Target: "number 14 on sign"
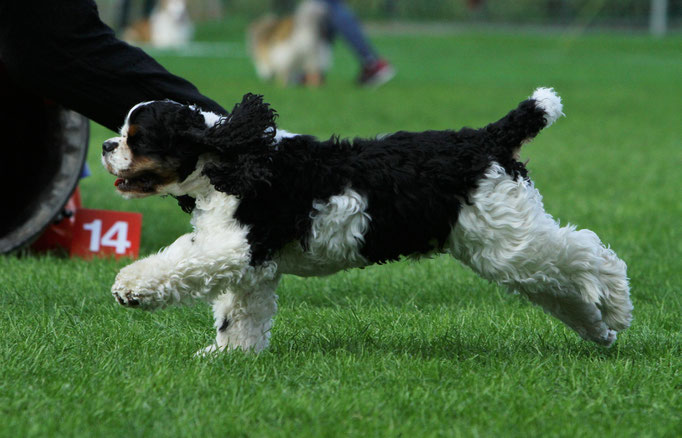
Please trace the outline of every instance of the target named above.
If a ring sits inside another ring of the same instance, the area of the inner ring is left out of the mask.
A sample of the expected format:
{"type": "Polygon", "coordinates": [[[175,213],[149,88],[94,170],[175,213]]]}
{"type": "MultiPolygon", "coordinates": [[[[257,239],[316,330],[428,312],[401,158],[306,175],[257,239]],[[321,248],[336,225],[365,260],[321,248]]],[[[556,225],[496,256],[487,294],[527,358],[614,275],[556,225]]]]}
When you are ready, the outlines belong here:
{"type": "Polygon", "coordinates": [[[139,252],[139,248],[141,229],[142,215],[138,213],[88,209],[78,209],[75,217],[74,234],[71,246],[71,255],[88,258],[97,255],[101,256],[112,255],[116,257],[126,256],[136,258],[139,252]]]}
{"type": "Polygon", "coordinates": [[[96,219],[92,222],[83,224],[83,228],[91,232],[90,243],[89,247],[90,251],[95,253],[100,252],[101,246],[114,247],[116,254],[125,254],[127,249],[131,247],[131,242],[127,240],[128,232],[128,223],[123,221],[118,221],[102,235],[102,220],[96,219]]]}

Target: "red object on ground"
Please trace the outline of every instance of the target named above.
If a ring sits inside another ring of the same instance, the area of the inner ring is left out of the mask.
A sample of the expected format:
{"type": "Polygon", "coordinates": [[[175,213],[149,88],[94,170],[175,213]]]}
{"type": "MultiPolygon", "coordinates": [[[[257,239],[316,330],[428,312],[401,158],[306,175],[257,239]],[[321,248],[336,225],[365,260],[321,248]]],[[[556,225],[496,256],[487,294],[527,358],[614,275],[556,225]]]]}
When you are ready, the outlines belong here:
{"type": "Polygon", "coordinates": [[[136,213],[89,209],[78,209],[75,216],[75,223],[73,229],[73,236],[70,246],[70,255],[86,258],[90,258],[94,256],[109,256],[138,258],[141,232],[142,214],[136,213]]]}
{"type": "Polygon", "coordinates": [[[31,245],[31,249],[38,252],[43,252],[60,248],[67,250],[70,248],[73,233],[73,229],[75,222],[75,213],[81,206],[81,197],[79,188],[77,187],[71,197],[67,202],[63,209],[62,217],[48,226],[41,236],[31,245]]]}
{"type": "Polygon", "coordinates": [[[77,188],[64,207],[63,211],[54,223],[50,224],[40,237],[31,246],[32,251],[44,252],[60,248],[69,251],[70,256],[89,258],[96,256],[108,256],[137,258],[139,253],[142,217],[141,213],[136,213],[89,209],[81,208],[82,202],[79,188],[77,188]]]}

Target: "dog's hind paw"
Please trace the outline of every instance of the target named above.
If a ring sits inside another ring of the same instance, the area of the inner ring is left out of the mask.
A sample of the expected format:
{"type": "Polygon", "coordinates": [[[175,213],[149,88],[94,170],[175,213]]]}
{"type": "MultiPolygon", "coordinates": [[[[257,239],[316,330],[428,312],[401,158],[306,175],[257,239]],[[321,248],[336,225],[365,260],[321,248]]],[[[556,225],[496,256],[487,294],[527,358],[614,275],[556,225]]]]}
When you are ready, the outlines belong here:
{"type": "Polygon", "coordinates": [[[617,331],[611,329],[607,327],[603,327],[603,330],[600,330],[599,333],[594,331],[590,333],[584,332],[579,332],[584,339],[589,340],[599,345],[607,348],[613,345],[617,338],[617,331]]]}
{"type": "Polygon", "coordinates": [[[575,329],[584,339],[589,340],[603,347],[610,347],[617,340],[617,331],[611,329],[602,321],[598,321],[594,326],[586,325],[579,327],[575,327],[575,329]]]}
{"type": "Polygon", "coordinates": [[[225,347],[221,347],[216,344],[212,344],[208,346],[195,352],[194,357],[206,357],[214,355],[221,352],[225,350],[225,347]]]}
{"type": "Polygon", "coordinates": [[[594,341],[597,343],[605,347],[611,347],[616,340],[617,338],[617,332],[614,330],[608,329],[604,335],[604,336],[597,340],[594,341]]]}

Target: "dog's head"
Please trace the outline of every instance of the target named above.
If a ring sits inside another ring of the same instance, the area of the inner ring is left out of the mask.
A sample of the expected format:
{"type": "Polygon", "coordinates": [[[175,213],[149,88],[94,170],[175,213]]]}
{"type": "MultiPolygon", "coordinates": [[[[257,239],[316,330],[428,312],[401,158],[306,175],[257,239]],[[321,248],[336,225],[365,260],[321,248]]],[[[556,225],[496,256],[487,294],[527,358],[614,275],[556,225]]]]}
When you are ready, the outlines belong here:
{"type": "Polygon", "coordinates": [[[274,122],[275,112],[262,100],[262,96],[246,94],[241,103],[235,106],[229,115],[221,117],[201,111],[194,107],[171,101],[154,101],[138,104],[129,111],[119,136],[105,141],[103,145],[102,162],[108,171],[117,177],[115,187],[126,198],[135,198],[158,194],[180,196],[187,194],[193,175],[198,176],[204,172],[197,172],[197,163],[203,154],[214,167],[235,159],[239,154],[259,145],[270,145],[273,141],[276,128],[274,122]]]}

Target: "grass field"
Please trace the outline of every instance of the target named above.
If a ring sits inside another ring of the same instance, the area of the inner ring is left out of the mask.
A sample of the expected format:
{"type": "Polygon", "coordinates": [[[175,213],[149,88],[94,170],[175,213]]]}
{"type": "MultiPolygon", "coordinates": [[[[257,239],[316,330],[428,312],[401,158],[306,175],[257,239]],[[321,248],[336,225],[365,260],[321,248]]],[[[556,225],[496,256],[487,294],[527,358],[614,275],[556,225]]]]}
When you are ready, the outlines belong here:
{"type": "MultiPolygon", "coordinates": [[[[125,261],[99,260],[87,262],[50,256],[0,256],[0,436],[276,436],[568,436],[682,436],[682,235],[682,167],[682,38],[654,40],[644,36],[458,32],[438,34],[376,34],[374,42],[395,64],[400,74],[383,88],[371,91],[353,87],[357,64],[341,45],[327,86],[318,90],[284,89],[258,83],[242,46],[241,33],[215,24],[198,29],[200,40],[227,40],[233,44],[209,46],[202,57],[156,52],[157,59],[172,71],[193,81],[202,91],[230,109],[246,90],[263,93],[280,113],[279,124],[287,130],[325,136],[373,135],[401,129],[416,130],[479,126],[502,116],[539,85],[554,86],[564,98],[566,116],[524,149],[534,180],[543,194],[547,210],[563,221],[594,230],[628,263],[636,320],[609,350],[588,343],[537,308],[484,281],[447,257],[357,270],[322,279],[285,278],[279,290],[280,306],[269,350],[255,357],[235,353],[197,360],[191,354],[213,341],[212,319],[206,304],[151,313],[120,308],[109,295],[110,284],[125,261]]],[[[94,174],[81,183],[86,207],[143,212],[142,254],[154,252],[188,230],[188,220],[171,199],[124,201],[114,193],[112,177],[99,166],[99,145],[112,133],[93,125],[89,162],[94,174]]]]}

